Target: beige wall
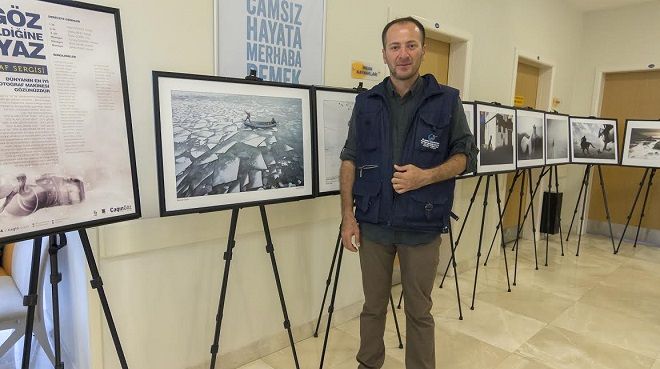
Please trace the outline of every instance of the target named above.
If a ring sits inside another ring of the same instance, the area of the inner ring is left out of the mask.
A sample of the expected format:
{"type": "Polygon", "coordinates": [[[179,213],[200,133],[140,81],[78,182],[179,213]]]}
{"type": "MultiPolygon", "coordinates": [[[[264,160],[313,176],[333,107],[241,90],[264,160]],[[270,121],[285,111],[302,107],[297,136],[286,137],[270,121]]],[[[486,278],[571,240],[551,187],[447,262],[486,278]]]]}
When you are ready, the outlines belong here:
{"type": "MultiPolygon", "coordinates": [[[[660,37],[660,0],[616,9],[585,13],[580,53],[578,55],[578,68],[575,77],[571,114],[587,116],[593,114],[595,108],[594,99],[598,100],[600,93],[593,95],[598,71],[624,71],[636,69],[645,69],[648,64],[655,64],[657,69],[660,65],[660,48],[657,41],[660,37]]],[[[566,170],[568,174],[563,185],[576,190],[564,194],[563,220],[570,222],[582,176],[584,171],[584,166],[567,166],[566,170]]],[[[591,184],[598,184],[598,178],[592,176],[591,184]]],[[[606,230],[600,225],[594,225],[596,229],[606,230]]],[[[615,226],[615,232],[620,229],[615,226]]],[[[635,184],[639,179],[635,178],[635,184]]]]}
{"type": "MultiPolygon", "coordinates": [[[[146,219],[105,227],[98,232],[99,262],[112,309],[131,369],[207,367],[222,270],[222,260],[229,223],[229,211],[161,219],[157,218],[157,190],[151,70],[161,70],[205,74],[213,73],[213,0],[183,2],[171,0],[99,0],[101,4],[121,8],[142,203],[146,219]]],[[[350,77],[350,61],[356,59],[381,64],[380,31],[387,20],[390,5],[394,13],[420,15],[472,35],[473,47],[469,98],[510,104],[514,69],[514,52],[516,48],[553,62],[557,67],[553,94],[563,101],[561,111],[569,112],[576,66],[582,23],[581,14],[562,2],[550,0],[417,1],[404,3],[392,0],[327,0],[327,22],[325,80],[327,85],[349,87],[357,84],[350,77]]],[[[302,328],[296,338],[306,338],[317,315],[339,223],[337,196],[268,207],[279,266],[292,324],[302,328]]],[[[241,211],[221,341],[221,353],[225,354],[246,348],[269,347],[285,344],[281,313],[256,209],[241,211]]],[[[351,253],[345,257],[336,308],[358,307],[362,297],[357,257],[351,253]]],[[[119,368],[107,329],[94,324],[91,329],[93,368],[119,368]]],[[[474,258],[482,198],[478,197],[458,254],[458,260],[468,264],[474,258]]],[[[462,180],[457,187],[455,213],[464,215],[476,179],[462,180]]],[[[486,237],[489,242],[496,223],[495,200],[490,198],[486,237]]],[[[93,302],[91,317],[97,323],[101,313],[93,302]]]]}

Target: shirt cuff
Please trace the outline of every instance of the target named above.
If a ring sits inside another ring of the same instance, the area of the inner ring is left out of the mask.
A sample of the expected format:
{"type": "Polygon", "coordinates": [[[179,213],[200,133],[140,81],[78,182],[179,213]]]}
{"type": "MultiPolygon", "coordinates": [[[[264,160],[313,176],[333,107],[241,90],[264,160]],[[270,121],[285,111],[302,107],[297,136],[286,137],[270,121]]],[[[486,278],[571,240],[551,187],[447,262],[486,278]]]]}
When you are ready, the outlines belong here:
{"type": "Polygon", "coordinates": [[[466,167],[465,171],[460,174],[471,173],[476,172],[477,162],[477,156],[479,151],[475,143],[474,143],[472,139],[459,142],[455,143],[452,147],[450,151],[449,157],[450,157],[456,154],[462,154],[466,155],[466,167]]]}

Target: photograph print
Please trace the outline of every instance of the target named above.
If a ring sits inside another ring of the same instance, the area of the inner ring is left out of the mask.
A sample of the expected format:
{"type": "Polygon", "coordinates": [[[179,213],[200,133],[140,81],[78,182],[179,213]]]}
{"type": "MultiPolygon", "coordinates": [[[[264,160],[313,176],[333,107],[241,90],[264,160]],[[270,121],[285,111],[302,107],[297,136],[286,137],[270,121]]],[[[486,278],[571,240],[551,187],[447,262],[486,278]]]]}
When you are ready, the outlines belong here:
{"type": "Polygon", "coordinates": [[[516,112],[516,129],[517,161],[517,168],[523,168],[536,167],[545,165],[544,150],[544,112],[530,110],[518,109],[516,112]]]}
{"type": "Polygon", "coordinates": [[[613,119],[583,118],[578,117],[570,117],[571,137],[571,163],[594,164],[618,164],[617,120],[613,119]]]}
{"type": "MultiPolygon", "coordinates": [[[[475,104],[471,102],[462,102],[462,105],[470,131],[474,136],[476,141],[475,128],[474,119],[475,113],[475,104]]],[[[475,175],[477,173],[471,172],[473,173],[466,173],[462,175],[458,176],[458,178],[470,177],[475,175]]]]}
{"type": "Polygon", "coordinates": [[[158,155],[161,196],[161,215],[167,215],[224,209],[243,204],[262,204],[311,197],[313,193],[312,166],[312,135],[309,91],[308,87],[249,82],[244,80],[154,72],[158,155]]]}
{"type": "Polygon", "coordinates": [[[339,170],[341,162],[339,158],[347,137],[349,124],[355,102],[357,91],[335,89],[317,88],[315,92],[316,102],[316,122],[318,150],[318,188],[319,194],[328,194],[339,193],[339,170]]]}
{"type": "Polygon", "coordinates": [[[513,144],[516,137],[515,128],[516,113],[514,108],[491,105],[483,103],[477,103],[476,107],[477,131],[477,141],[479,144],[479,152],[477,164],[477,173],[482,174],[512,171],[516,169],[516,145],[513,144]]]}
{"type": "Polygon", "coordinates": [[[643,167],[648,168],[660,168],[660,121],[638,120],[627,120],[622,157],[622,165],[643,167]]]}
{"type": "Polygon", "coordinates": [[[569,153],[569,135],[569,118],[567,115],[553,114],[548,113],[545,115],[546,137],[546,164],[550,165],[561,164],[565,164],[570,162],[569,153]]]}

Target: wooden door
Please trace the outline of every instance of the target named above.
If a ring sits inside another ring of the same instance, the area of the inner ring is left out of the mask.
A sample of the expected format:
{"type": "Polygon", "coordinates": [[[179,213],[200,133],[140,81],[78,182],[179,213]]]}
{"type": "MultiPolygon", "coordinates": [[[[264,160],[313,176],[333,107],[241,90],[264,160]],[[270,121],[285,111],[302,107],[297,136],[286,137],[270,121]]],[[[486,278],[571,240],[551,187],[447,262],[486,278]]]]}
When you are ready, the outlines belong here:
{"type": "MultiPolygon", "coordinates": [[[[623,143],[625,123],[625,119],[660,119],[660,71],[647,71],[643,72],[610,73],[605,75],[603,97],[600,117],[616,118],[618,122],[618,140],[620,153],[623,143]]],[[[613,166],[602,166],[607,197],[612,223],[625,224],[629,212],[641,179],[644,169],[613,166]]],[[[660,212],[653,210],[660,199],[660,174],[654,178],[654,185],[649,195],[642,228],[660,229],[660,212]]],[[[599,179],[595,170],[591,183],[589,214],[587,219],[606,222],[606,214],[599,179]]],[[[636,210],[633,214],[631,225],[636,226],[642,206],[644,193],[642,191],[636,210]]]]}
{"type": "MultiPolygon", "coordinates": [[[[515,94],[516,97],[514,103],[516,107],[528,107],[536,108],[540,69],[538,67],[519,62],[517,70],[515,94]]],[[[529,181],[526,177],[524,185],[522,182],[522,176],[520,176],[514,187],[511,197],[503,218],[503,223],[505,242],[509,242],[515,240],[518,221],[518,211],[521,200],[519,191],[523,191],[522,202],[524,216],[525,206],[529,192],[528,185],[529,181]]],[[[507,192],[513,181],[514,177],[513,172],[507,175],[507,192]]]]}
{"type": "Polygon", "coordinates": [[[449,62],[450,48],[450,44],[435,39],[427,38],[426,41],[426,52],[420,68],[420,75],[429,74],[433,74],[439,83],[442,84],[447,85],[448,81],[449,62]]]}

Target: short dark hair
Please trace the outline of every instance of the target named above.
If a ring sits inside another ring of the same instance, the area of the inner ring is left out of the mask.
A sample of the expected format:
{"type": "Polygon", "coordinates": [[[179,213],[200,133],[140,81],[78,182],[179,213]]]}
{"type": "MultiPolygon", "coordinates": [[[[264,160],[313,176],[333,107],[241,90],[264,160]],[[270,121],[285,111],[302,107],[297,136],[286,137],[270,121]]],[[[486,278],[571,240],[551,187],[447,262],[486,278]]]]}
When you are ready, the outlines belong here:
{"type": "Polygon", "coordinates": [[[395,19],[389,22],[383,29],[381,37],[382,39],[383,48],[385,48],[385,42],[386,34],[390,27],[395,24],[404,23],[412,23],[419,28],[422,36],[422,45],[426,44],[425,43],[425,30],[423,25],[416,19],[410,16],[407,17],[395,19]]]}

